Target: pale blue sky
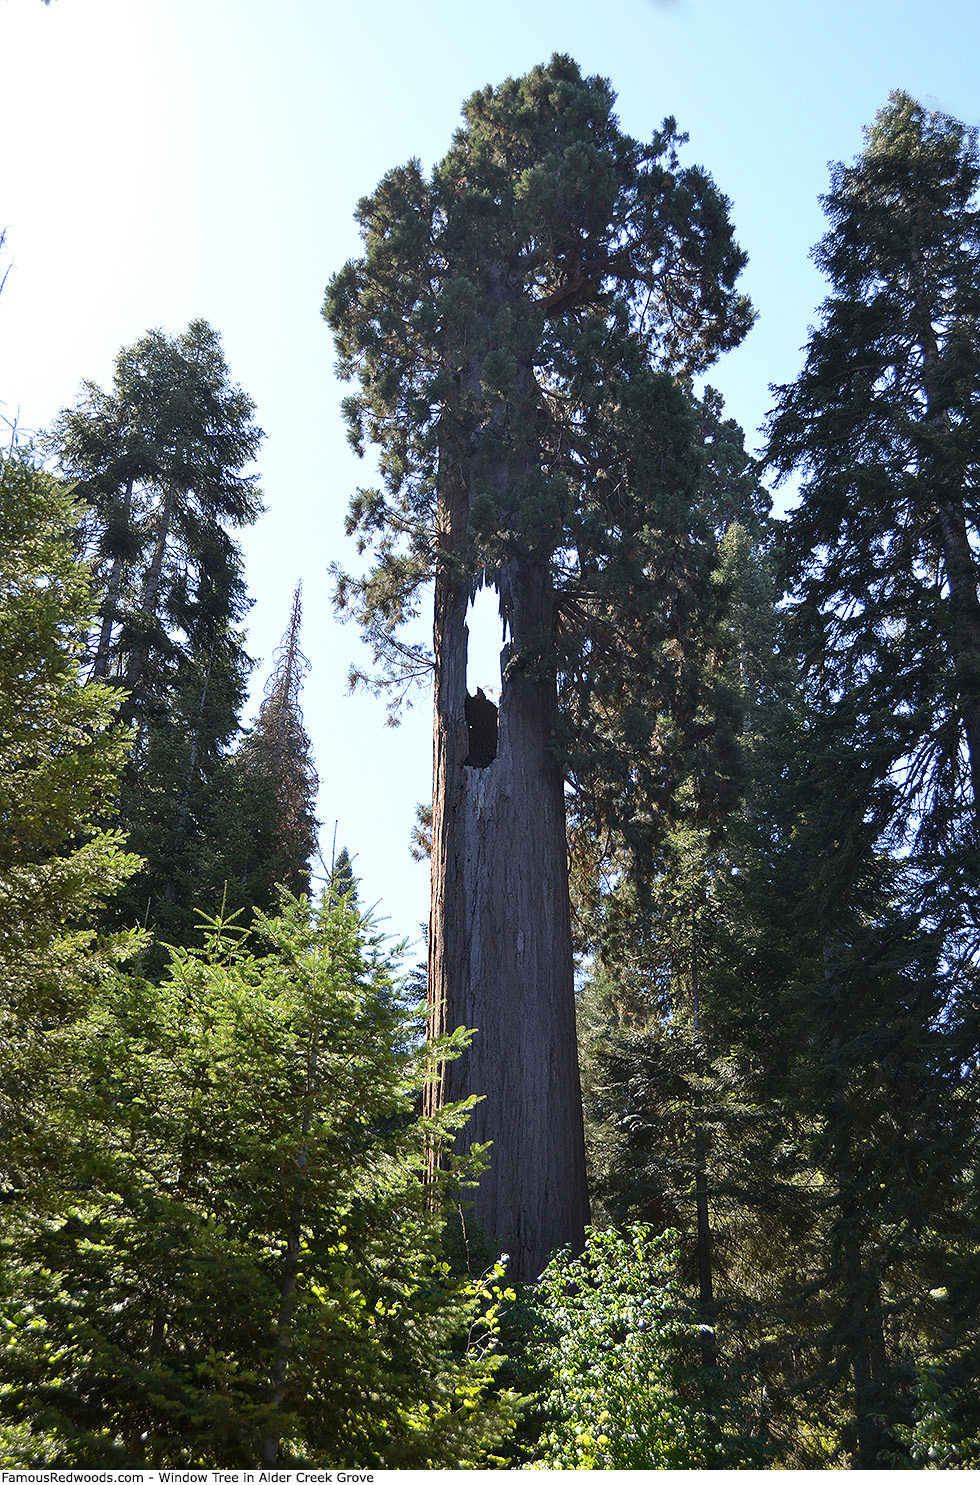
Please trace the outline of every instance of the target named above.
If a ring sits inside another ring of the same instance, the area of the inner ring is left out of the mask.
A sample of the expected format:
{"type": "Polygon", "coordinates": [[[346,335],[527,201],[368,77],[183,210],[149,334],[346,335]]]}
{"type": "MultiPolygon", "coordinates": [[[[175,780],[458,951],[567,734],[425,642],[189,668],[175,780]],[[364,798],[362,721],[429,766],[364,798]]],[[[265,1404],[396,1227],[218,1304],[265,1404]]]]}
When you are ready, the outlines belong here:
{"type": "Polygon", "coordinates": [[[252,395],[268,437],[259,463],[269,511],[245,542],[253,610],[250,634],[260,687],[298,578],[305,582],[304,648],[314,665],[303,700],[322,781],[320,810],[328,853],[334,821],[394,932],[413,935],[427,912],[427,873],[406,852],[416,802],[428,797],[431,747],[427,698],[397,732],[386,728],[381,703],[345,694],[344,675],[360,647],[356,632],[332,620],[325,568],[346,555],[341,522],[350,490],[371,478],[345,447],[329,335],[318,314],[326,279],[358,247],[351,211],[387,168],[415,154],[428,167],[445,152],[464,96],[563,50],[613,81],[624,128],[647,137],[668,112],[691,137],[686,157],[707,167],[726,194],[750,264],[743,281],[761,316],[747,342],[709,375],[752,438],[769,405],[768,383],[793,378],[823,287],[807,256],[824,227],[816,196],[826,187],[828,161],[855,156],[864,127],[896,86],[971,123],[980,123],[980,9],[975,0],[689,0],[505,0],[479,7],[435,1],[330,4],[322,0],[52,0],[0,0],[0,225],[6,224],[11,271],[0,304],[0,411],[36,429],[74,400],[82,377],[108,382],[115,351],[155,325],[173,334],[201,315],[220,332],[234,378],[252,395]]]}

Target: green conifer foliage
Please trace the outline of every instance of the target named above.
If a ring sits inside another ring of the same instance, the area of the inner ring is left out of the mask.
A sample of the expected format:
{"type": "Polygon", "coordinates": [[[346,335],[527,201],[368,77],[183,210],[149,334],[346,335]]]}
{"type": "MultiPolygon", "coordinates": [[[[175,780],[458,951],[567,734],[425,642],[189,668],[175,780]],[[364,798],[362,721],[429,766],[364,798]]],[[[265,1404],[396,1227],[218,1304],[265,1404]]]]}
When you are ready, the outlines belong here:
{"type": "Polygon", "coordinates": [[[597,939],[603,952],[581,1002],[590,1144],[600,1211],[611,1221],[643,1220],[679,1228],[684,1271],[693,1289],[702,1249],[698,1201],[701,1170],[710,1221],[711,1294],[720,1358],[757,1377],[754,1433],[769,1440],[786,1467],[869,1466],[887,1454],[887,1426],[906,1417],[914,1368],[927,1356],[955,1354],[964,1379],[974,1374],[976,1266],[972,1240],[977,1127],[976,1002],[970,967],[950,952],[949,925],[938,911],[923,912],[922,866],[914,854],[886,850],[896,803],[888,775],[892,736],[869,737],[859,706],[825,694],[793,657],[792,634],[773,611],[771,584],[744,531],[733,526],[723,541],[721,571],[730,590],[726,667],[743,689],[745,800],[713,846],[697,831],[675,832],[645,901],[620,888],[603,898],[597,939]]]}
{"type": "Polygon", "coordinates": [[[113,677],[130,692],[128,709],[135,718],[152,712],[152,700],[184,653],[199,654],[210,635],[241,614],[244,600],[239,557],[225,527],[252,523],[260,508],[253,476],[240,473],[256,456],[262,434],[252,421],[254,403],[231,384],[217,334],[201,319],[173,339],[156,329],[117,356],[111,392],[86,382],[78,407],[62,412],[47,442],[89,508],[86,534],[94,553],[96,578],[102,586],[101,623],[93,639],[92,678],[113,677]]]}
{"type": "Polygon", "coordinates": [[[731,822],[717,853],[690,856],[687,870],[702,869],[694,935],[689,900],[670,901],[670,878],[659,887],[646,945],[635,935],[587,989],[583,1006],[588,1124],[601,1209],[612,1221],[645,1220],[680,1228],[685,1272],[693,1288],[698,1245],[698,1131],[703,1134],[714,1308],[720,1356],[758,1379],[757,1435],[769,1438],[786,1467],[873,1466],[887,1445],[883,1426],[905,1419],[913,1370],[926,1356],[960,1354],[964,1379],[974,1374],[975,1332],[976,1005],[970,978],[942,955],[942,934],[920,916],[915,866],[880,854],[866,824],[873,811],[874,768],[839,731],[840,718],[781,721],[768,709],[759,727],[774,721],[767,750],[755,749],[746,814],[731,822]],[[696,942],[701,1035],[694,1035],[691,972],[696,942]]]}
{"type": "Polygon", "coordinates": [[[214,820],[200,863],[201,879],[225,899],[225,911],[258,907],[268,911],[276,905],[279,885],[300,896],[309,892],[311,863],[317,847],[315,804],[318,782],[299,699],[303,677],[311,666],[299,647],[302,612],[299,586],[293,596],[289,626],[278,649],[257,719],[223,769],[218,781],[214,820]]]}
{"type": "MultiPolygon", "coordinates": [[[[421,1182],[428,1140],[449,1137],[467,1110],[447,1109],[426,1123],[412,1116],[428,1061],[424,1047],[405,1048],[392,957],[350,904],[324,901],[316,914],[294,900],[252,940],[214,922],[202,951],[174,950],[161,984],[119,979],[80,1028],[48,1090],[49,1115],[65,1146],[65,1162],[51,1173],[46,1221],[23,1202],[9,1214],[0,1415],[56,1464],[172,1466],[492,1467],[518,1410],[512,1395],[490,1393],[495,1370],[496,1280],[453,1279],[440,1254],[443,1197],[459,1199],[462,1170],[433,1190],[421,1182]]],[[[452,1057],[465,1040],[462,1033],[440,1051],[452,1057]]]]}
{"type": "Polygon", "coordinates": [[[7,454],[0,462],[0,968],[5,1004],[45,1021],[70,999],[71,960],[94,941],[90,915],[134,871],[137,861],[119,850],[119,832],[101,832],[94,821],[108,809],[126,754],[127,736],[113,726],[116,715],[113,694],[104,686],[83,687],[80,670],[92,608],[92,581],[73,548],[77,503],[63,485],[18,454],[7,454]]]}
{"type": "Polygon", "coordinates": [[[83,1013],[100,980],[126,952],[128,938],[98,939],[94,923],[109,896],[138,868],[138,859],[123,852],[119,832],[100,829],[98,822],[109,813],[127,751],[127,735],[117,725],[116,697],[103,685],[83,685],[80,669],[94,606],[89,571],[77,558],[74,539],[79,507],[62,483],[13,452],[0,459],[0,1050],[0,1127],[3,1150],[0,1177],[9,1194],[32,1184],[51,1138],[44,1098],[48,1071],[74,1021],[83,1013]]]}
{"type": "Polygon", "coordinates": [[[759,1252],[765,1270],[749,1284],[776,1325],[756,1339],[764,1370],[775,1361],[773,1397],[793,1398],[794,1428],[809,1416],[856,1467],[871,1467],[883,1448],[882,1423],[903,1419],[913,1367],[925,1357],[961,1345],[974,1327],[973,1227],[978,1087],[975,1068],[977,1018],[971,976],[945,954],[943,927],[921,912],[921,879],[913,858],[890,858],[879,845],[891,800],[878,787],[875,762],[856,747],[860,731],[843,732],[840,707],[827,716],[811,711],[756,815],[744,823],[739,875],[723,881],[712,927],[712,1012],[719,1046],[733,1049],[744,1098],[760,1112],[753,1126],[754,1157],[771,1179],[748,1184],[766,1240],[759,1252]]]}
{"type": "Polygon", "coordinates": [[[59,940],[61,927],[87,913],[130,873],[136,863],[118,852],[118,834],[99,832],[92,822],[112,797],[127,750],[127,736],[114,725],[117,707],[106,686],[83,687],[80,672],[93,598],[90,574],[73,549],[78,505],[64,485],[15,452],[0,459],[0,823],[0,879],[4,883],[0,923],[0,954],[7,991],[16,983],[41,1002],[57,993],[59,974],[55,961],[43,971],[44,946],[59,940]]]}
{"type": "Polygon", "coordinates": [[[353,447],[379,444],[385,489],[357,493],[347,527],[377,559],[363,580],[340,575],[338,599],[358,615],[395,691],[434,666],[435,738],[429,986],[435,1026],[479,1025],[472,1053],[450,1070],[441,1097],[471,1089],[485,1095],[471,1132],[494,1141],[494,1160],[477,1202],[490,1231],[509,1234],[518,1272],[532,1277],[561,1242],[580,1243],[587,1212],[575,1053],[565,828],[565,778],[577,780],[598,829],[620,830],[640,845],[662,830],[688,776],[690,809],[718,816],[729,798],[732,768],[728,698],[710,666],[715,608],[709,551],[696,495],[703,461],[689,398],[674,377],[701,370],[746,334],[752,313],[733,285],[745,260],[733,240],[725,201],[703,170],[679,163],[683,138],[670,118],[647,146],[621,133],[608,82],[583,76],[571,58],[556,55],[548,65],[473,95],[449,153],[427,180],[416,161],[391,172],[358,208],[366,254],[334,276],[324,305],[346,374],[360,383],[345,405],[353,447]],[[497,591],[506,640],[497,739],[471,751],[472,703],[465,691],[467,602],[483,583],[497,591]],[[401,622],[419,612],[422,586],[435,578],[433,655],[397,636],[401,622]]]}
{"type": "Polygon", "coordinates": [[[357,880],[354,874],[352,860],[346,847],[342,847],[335,860],[330,877],[330,894],[339,900],[350,899],[356,906],[357,898],[357,880]]]}
{"type": "Polygon", "coordinates": [[[230,379],[217,334],[200,319],[172,339],[156,329],[118,354],[111,392],[87,382],[79,406],[61,413],[47,443],[87,506],[82,535],[91,554],[100,597],[99,619],[90,639],[89,678],[110,683],[124,690],[123,716],[137,726],[133,751],[122,792],[120,818],[146,865],[118,907],[123,919],[150,923],[166,938],[181,942],[192,930],[197,852],[211,825],[211,791],[218,766],[236,730],[249,665],[238,626],[247,609],[240,553],[228,530],[252,522],[261,510],[254,475],[242,473],[256,455],[262,435],[252,420],[254,404],[230,379]]]}
{"type": "Polygon", "coordinates": [[[980,286],[980,160],[975,132],[897,92],[867,132],[865,149],[852,166],[836,166],[825,204],[832,226],[814,255],[833,286],[797,382],[781,389],[770,429],[770,460],[780,471],[803,470],[803,501],[787,526],[787,572],[794,587],[790,620],[806,665],[803,755],[793,766],[808,782],[767,851],[799,906],[788,910],[811,940],[770,980],[788,987],[774,1002],[795,1040],[774,1058],[801,1113],[794,1135],[804,1168],[816,1170],[825,1196],[808,1255],[785,1292],[809,1296],[824,1378],[849,1375],[852,1420],[846,1439],[851,1459],[867,1466],[883,1449],[882,1420],[899,1425],[914,1364],[965,1345],[975,1329],[976,1265],[968,1233],[975,1223],[976,1039],[976,817],[980,771],[980,571],[976,560],[980,286]]]}
{"type": "Polygon", "coordinates": [[[980,603],[976,554],[980,399],[980,165],[975,132],[942,114],[929,113],[905,93],[895,93],[867,132],[865,149],[852,166],[835,166],[824,204],[832,226],[813,254],[833,287],[808,344],[806,365],[795,383],[781,388],[771,423],[769,457],[779,472],[803,471],[803,500],[787,531],[788,570],[797,601],[802,646],[834,693],[846,691],[873,734],[891,736],[892,762],[903,778],[898,807],[926,827],[926,840],[943,842],[973,828],[980,791],[980,603]]]}
{"type": "MultiPolygon", "coordinates": [[[[644,711],[663,702],[666,692],[657,682],[651,691],[640,615],[634,615],[634,632],[626,661],[615,651],[588,656],[585,669],[561,678],[562,728],[571,746],[567,793],[574,926],[580,949],[612,957],[623,971],[630,957],[650,968],[641,940],[649,934],[651,917],[659,912],[657,881],[670,879],[675,894],[677,845],[703,832],[702,854],[716,842],[724,819],[739,797],[753,739],[751,713],[772,683],[774,634],[770,501],[760,477],[760,463],[745,451],[743,431],[734,420],[724,418],[721,394],[707,386],[702,399],[689,398],[699,462],[692,517],[702,574],[714,563],[689,616],[698,633],[687,635],[686,660],[699,653],[701,704],[696,714],[701,727],[673,737],[669,718],[657,713],[648,749],[637,743],[650,729],[641,720],[644,711]],[[628,951],[623,935],[638,940],[628,951]]],[[[611,609],[606,634],[618,621],[611,609]]]]}

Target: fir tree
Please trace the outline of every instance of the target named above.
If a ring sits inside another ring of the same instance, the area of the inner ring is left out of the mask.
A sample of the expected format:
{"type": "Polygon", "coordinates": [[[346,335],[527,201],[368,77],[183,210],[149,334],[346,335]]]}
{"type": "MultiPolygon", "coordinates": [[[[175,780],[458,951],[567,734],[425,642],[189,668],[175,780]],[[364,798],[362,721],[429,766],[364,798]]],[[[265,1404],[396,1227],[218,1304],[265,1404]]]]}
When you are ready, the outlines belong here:
{"type": "Polygon", "coordinates": [[[946,956],[942,926],[922,915],[916,861],[882,850],[881,830],[892,804],[876,777],[876,760],[857,747],[860,730],[845,731],[839,707],[830,716],[813,711],[797,733],[792,782],[785,779],[746,833],[762,850],[730,886],[722,973],[716,1005],[720,1036],[731,1035],[736,1018],[753,1100],[777,1114],[768,1134],[781,1174],[770,1192],[768,1208],[796,1248],[775,1287],[787,1348],[798,1347],[791,1390],[813,1402],[822,1395],[826,1421],[844,1401],[846,1422],[840,1439],[856,1467],[870,1467],[883,1446],[882,1422],[901,1420],[914,1364],[926,1354],[959,1345],[973,1322],[960,1300],[971,1268],[977,1096],[975,1065],[976,1005],[970,976],[946,956]]]}
{"type": "Polygon", "coordinates": [[[914,1367],[926,1355],[955,1351],[966,1376],[975,1280],[970,1238],[976,1124],[975,999],[968,971],[945,953],[944,924],[920,912],[921,880],[916,858],[886,849],[896,801],[887,777],[890,736],[870,742],[858,710],[824,696],[796,665],[787,629],[773,613],[771,585],[744,532],[733,526],[723,541],[721,570],[730,593],[727,667],[743,689],[746,798],[712,848],[702,832],[675,833],[645,901],[620,883],[601,900],[600,959],[582,999],[588,1121],[597,1195],[607,1220],[646,1220],[681,1229],[689,1279],[713,1305],[720,1357],[756,1374],[760,1401],[754,1430],[770,1439],[787,1466],[810,1467],[848,1458],[866,1468],[886,1449],[885,1426],[906,1416],[914,1367]],[[704,1251],[711,1259],[711,1290],[704,1284],[704,1251]]]}
{"type": "Polygon", "coordinates": [[[852,166],[836,165],[824,204],[832,225],[813,255],[833,286],[808,345],[806,364],[796,382],[780,389],[770,428],[769,459],[780,472],[803,471],[803,500],[787,531],[788,573],[797,607],[802,646],[833,694],[846,693],[872,734],[890,737],[892,768],[901,780],[895,807],[923,827],[925,841],[950,843],[965,831],[972,836],[980,792],[980,598],[978,592],[976,489],[980,443],[980,163],[975,132],[897,92],[867,132],[865,149],[852,166]]]}
{"type": "Polygon", "coordinates": [[[135,947],[132,936],[99,937],[96,924],[108,898],[138,869],[138,858],[124,853],[120,831],[99,828],[110,811],[129,741],[117,724],[117,700],[104,685],[84,685],[80,671],[94,604],[89,571],[78,562],[74,539],[79,507],[65,486],[15,451],[0,460],[0,1050],[0,1127],[3,1149],[0,1171],[3,1202],[36,1198],[56,1136],[46,1099],[51,1071],[105,976],[113,977],[116,963],[135,947]]]}
{"type": "Polygon", "coordinates": [[[288,628],[278,649],[256,721],[226,764],[215,812],[221,823],[211,834],[212,859],[202,863],[202,875],[224,893],[227,912],[243,907],[274,908],[279,885],[296,895],[309,893],[311,862],[316,850],[318,822],[314,812],[318,782],[300,704],[301,680],[310,667],[300,648],[302,611],[299,585],[294,594],[288,628]]]}
{"type": "Polygon", "coordinates": [[[338,900],[351,900],[356,906],[357,898],[357,880],[354,874],[352,860],[346,847],[342,847],[332,867],[330,877],[330,894],[338,900]]]}
{"type": "Polygon", "coordinates": [[[253,522],[260,509],[254,476],[242,472],[256,455],[262,434],[252,421],[253,403],[230,379],[217,334],[203,321],[195,321],[175,339],[155,330],[118,354],[111,392],[87,382],[79,406],[61,413],[47,443],[87,506],[82,530],[100,593],[99,619],[91,638],[88,675],[123,690],[122,717],[135,725],[135,742],[121,797],[120,818],[146,864],[119,906],[122,917],[152,924],[168,938],[181,941],[191,932],[196,852],[210,825],[211,788],[220,762],[236,730],[248,666],[238,626],[247,608],[239,550],[227,529],[253,522]]]}
{"type": "Polygon", "coordinates": [[[581,1242],[587,1210],[575,1045],[565,828],[564,777],[592,778],[597,821],[642,837],[661,828],[682,777],[695,775],[694,805],[707,814],[723,809],[732,772],[725,701],[711,676],[712,562],[696,507],[701,462],[689,400],[672,374],[700,370],[746,333],[752,315],[733,285],[744,260],[732,239],[726,202],[703,171],[679,164],[680,136],[672,119],[644,146],[620,133],[608,84],[559,56],[525,77],[473,95],[450,153],[427,181],[416,162],[390,173],[358,208],[367,254],[334,277],[325,304],[346,374],[359,377],[361,390],[346,402],[353,445],[380,444],[386,489],[357,494],[348,527],[377,548],[377,564],[363,581],[341,577],[339,599],[354,607],[398,688],[434,666],[435,738],[429,988],[434,1030],[462,1023],[481,1028],[470,1054],[445,1072],[437,1097],[482,1094],[471,1134],[494,1142],[493,1160],[476,1207],[491,1232],[508,1235],[518,1274],[537,1274],[556,1245],[581,1242]],[[506,638],[499,720],[465,694],[467,605],[484,582],[497,590],[506,638]],[[429,578],[435,579],[433,657],[396,637],[429,578]],[[644,801],[623,803],[618,783],[638,772],[644,801]],[[558,708],[558,677],[575,679],[578,704],[558,708]]]}
{"type": "Polygon", "coordinates": [[[99,831],[95,821],[108,810],[127,753],[128,739],[116,726],[117,705],[106,686],[83,687],[80,669],[94,602],[90,574],[73,549],[78,504],[62,483],[35,466],[29,457],[13,452],[0,459],[0,883],[0,968],[7,1007],[34,1006],[30,1016],[48,1020],[64,998],[67,961],[61,960],[72,942],[79,955],[94,936],[89,928],[73,941],[68,925],[78,924],[136,869],[135,858],[121,854],[119,831],[99,831]]]}
{"type": "MultiPolygon", "coordinates": [[[[7,1213],[5,1283],[0,1290],[6,1341],[0,1371],[0,1420],[11,1425],[18,1463],[233,1467],[258,1465],[435,1468],[500,1464],[495,1451],[511,1434],[518,1400],[494,1388],[497,1282],[452,1278],[440,1253],[444,1198],[458,1200],[465,1170],[427,1190],[421,1178],[428,1140],[450,1135],[467,1111],[448,1108],[426,1124],[410,1113],[427,1068],[424,1048],[405,1049],[391,956],[349,903],[323,903],[315,915],[293,900],[251,940],[215,921],[202,951],[174,950],[160,984],[122,978],[96,1003],[50,1080],[47,1109],[57,1136],[44,1221],[23,1201],[7,1213]]],[[[452,1057],[463,1043],[460,1036],[439,1050],[452,1057]]]]}
{"type": "Polygon", "coordinates": [[[781,472],[804,471],[803,500],[786,531],[792,624],[805,661],[811,788],[792,834],[812,841],[805,898],[812,923],[810,948],[790,969],[792,1013],[808,1055],[795,1060],[795,1092],[807,1116],[801,1139],[829,1197],[810,1262],[831,1300],[812,1329],[834,1339],[834,1355],[850,1372],[854,1421],[851,1457],[866,1466],[882,1448],[881,1420],[896,1420],[902,1372],[928,1352],[961,1344],[968,1329],[962,1297],[975,1294],[974,1261],[963,1238],[973,1222],[975,1087],[976,817],[980,771],[980,574],[975,557],[980,293],[980,163],[975,132],[897,92],[879,114],[853,167],[836,166],[825,202],[832,227],[814,254],[833,285],[798,381],[781,389],[770,429],[769,459],[781,472]]]}
{"type": "Polygon", "coordinates": [[[786,694],[760,711],[745,812],[731,821],[702,885],[697,917],[701,1020],[700,1054],[690,1033],[690,920],[685,907],[655,924],[646,958],[633,970],[633,1024],[592,1039],[591,1106],[603,1199],[612,1216],[666,1220],[686,1230],[691,1254],[696,1242],[697,1122],[706,1132],[715,1306],[722,1352],[755,1373],[766,1400],[757,1426],[771,1435],[787,1465],[804,1468],[848,1457],[856,1467],[872,1467],[885,1445],[884,1426],[904,1419],[915,1366],[926,1357],[954,1354],[973,1346],[976,1269],[973,1239],[977,1123],[976,1006],[971,975],[945,954],[942,925],[921,915],[917,863],[881,849],[894,801],[878,779],[880,759],[857,747],[858,728],[846,732],[841,707],[823,713],[812,700],[792,711],[786,694]],[[643,970],[648,964],[648,1020],[641,1020],[643,970]]]}

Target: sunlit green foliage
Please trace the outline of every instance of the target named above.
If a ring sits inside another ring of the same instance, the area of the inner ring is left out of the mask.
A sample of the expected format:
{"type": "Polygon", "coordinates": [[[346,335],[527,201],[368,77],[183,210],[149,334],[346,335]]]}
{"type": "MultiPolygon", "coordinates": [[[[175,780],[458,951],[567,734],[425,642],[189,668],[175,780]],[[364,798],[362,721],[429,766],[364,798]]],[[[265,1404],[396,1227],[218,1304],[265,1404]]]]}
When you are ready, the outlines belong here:
{"type": "Polygon", "coordinates": [[[775,613],[770,575],[779,554],[756,464],[712,390],[695,399],[686,380],[749,326],[725,204],[703,171],[682,167],[673,120],[645,147],[618,132],[610,87],[559,56],[526,77],[474,95],[451,151],[428,180],[414,164],[391,173],[359,210],[368,252],[332,281],[327,312],[360,390],[347,404],[352,440],[381,443],[384,490],[359,493],[349,523],[378,561],[343,591],[401,682],[428,659],[394,637],[442,559],[467,596],[484,581],[506,593],[520,563],[547,566],[553,625],[512,639],[510,665],[558,678],[553,747],[566,771],[579,942],[594,954],[578,995],[595,1214],[613,1223],[514,1297],[501,1264],[461,1276],[481,1246],[463,1204],[484,1153],[432,1176],[432,1144],[450,1145],[467,1108],[417,1117],[430,1060],[460,1051],[467,1034],[423,1052],[393,957],[361,914],[346,850],[318,910],[285,896],[278,916],[245,916],[307,878],[315,778],[298,705],[298,604],[257,727],[229,763],[247,664],[238,627],[247,604],[232,528],[255,517],[253,404],[230,383],[216,335],[201,321],[176,340],[154,331],[120,355],[110,393],[90,385],[52,437],[75,491],[15,452],[0,460],[0,1454],[4,1466],[488,1468],[523,1458],[527,1469],[978,1468],[978,1150],[976,804],[980,771],[980,621],[976,553],[980,163],[974,133],[896,93],[853,166],[835,168],[819,261],[833,286],[798,381],[779,390],[770,455],[807,479],[788,533],[789,617],[775,613]],[[139,865],[111,827],[119,802],[148,867],[110,911],[127,924],[148,915],[187,943],[195,894],[247,910],[207,921],[203,947],[156,948],[152,981],[123,971],[140,935],[99,936],[97,921],[139,865]],[[438,475],[448,448],[465,471],[457,547],[439,552],[438,475]],[[456,1204],[466,1261],[445,1238],[445,1211],[456,1204]],[[713,1292],[695,1283],[707,1254],[713,1292]]]}
{"type": "Polygon", "coordinates": [[[123,851],[119,833],[98,828],[110,810],[129,741],[117,724],[115,697],[103,686],[81,684],[80,663],[94,606],[89,574],[73,546],[78,507],[64,486],[25,457],[12,452],[0,460],[0,1152],[0,1184],[7,1200],[40,1177],[38,1163],[49,1140],[48,1080],[77,1018],[83,1015],[101,980],[134,945],[129,934],[100,939],[94,923],[106,900],[136,869],[139,860],[123,851]]]}
{"type": "MultiPolygon", "coordinates": [[[[421,1182],[428,1142],[460,1125],[466,1110],[451,1108],[424,1122],[415,1117],[413,1100],[427,1071],[424,1051],[404,1048],[391,956],[349,903],[325,903],[312,918],[302,903],[286,901],[280,918],[262,920],[262,941],[246,942],[227,925],[212,924],[203,951],[175,950],[161,984],[122,978],[79,1028],[48,1088],[49,1116],[63,1160],[43,1216],[26,1193],[8,1212],[4,1314],[6,1333],[0,1412],[9,1424],[34,1429],[58,1463],[227,1466],[278,1462],[426,1467],[476,1462],[507,1439],[516,1410],[515,1399],[487,1397],[495,1369],[496,1281],[455,1280],[441,1256],[442,1191],[421,1182]]],[[[451,1056],[466,1039],[459,1034],[443,1052],[451,1056]]]]}
{"type": "MultiPolygon", "coordinates": [[[[202,319],[175,337],[153,330],[117,354],[111,390],[85,382],[78,405],[61,413],[45,443],[81,497],[81,539],[93,565],[99,612],[90,632],[85,677],[123,689],[123,716],[134,723],[133,749],[120,794],[120,818],[145,865],[123,894],[116,909],[119,921],[146,923],[167,940],[185,942],[193,935],[202,863],[214,827],[220,766],[237,731],[249,665],[240,624],[248,608],[240,550],[231,532],[253,522],[262,508],[254,474],[246,472],[262,441],[250,397],[232,383],[217,333],[202,319]]],[[[155,953],[148,963],[156,970],[163,962],[155,953]]]]}
{"type": "Polygon", "coordinates": [[[547,1417],[533,1461],[525,1469],[695,1469],[730,1467],[747,1458],[748,1441],[738,1437],[732,1389],[720,1375],[697,1363],[700,1333],[684,1290],[677,1279],[674,1234],[654,1237],[650,1229],[639,1224],[623,1232],[589,1229],[585,1253],[579,1258],[558,1254],[531,1292],[530,1303],[536,1319],[530,1348],[545,1381],[541,1404],[547,1417]]]}
{"type": "Polygon", "coordinates": [[[890,1457],[883,1455],[893,1467],[902,1468],[950,1470],[963,1469],[976,1470],[980,1465],[980,1436],[976,1397],[972,1392],[955,1386],[949,1375],[957,1369],[955,1363],[950,1367],[927,1365],[917,1368],[913,1421],[893,1426],[890,1432],[901,1448],[890,1457]]]}
{"type": "Polygon", "coordinates": [[[106,687],[81,685],[80,666],[93,603],[89,571],[78,562],[73,540],[79,507],[65,487],[26,458],[11,454],[0,460],[0,893],[0,966],[5,1002],[32,1015],[51,1010],[66,995],[65,974],[70,980],[95,935],[80,922],[133,871],[136,862],[120,852],[118,835],[97,830],[92,821],[106,810],[126,755],[128,738],[115,724],[115,698],[106,687]]]}

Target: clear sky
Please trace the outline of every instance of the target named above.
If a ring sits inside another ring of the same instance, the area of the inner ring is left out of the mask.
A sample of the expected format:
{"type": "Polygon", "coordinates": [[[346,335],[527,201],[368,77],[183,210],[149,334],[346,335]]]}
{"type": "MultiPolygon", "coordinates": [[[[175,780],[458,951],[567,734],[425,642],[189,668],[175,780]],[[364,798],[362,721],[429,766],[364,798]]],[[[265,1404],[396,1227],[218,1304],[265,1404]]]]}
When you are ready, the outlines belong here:
{"type": "MultiPolygon", "coordinates": [[[[388,168],[414,155],[428,167],[446,151],[464,97],[563,51],[614,83],[623,128],[644,138],[670,113],[690,136],[685,159],[705,165],[731,200],[738,237],[751,259],[743,281],[760,314],[755,330],[709,375],[753,440],[769,405],[768,384],[794,378],[823,287],[807,255],[824,228],[817,195],[826,187],[828,161],[854,158],[865,126],[895,87],[972,124],[980,124],[980,6],[973,0],[529,0],[470,6],[441,0],[52,0],[0,0],[0,226],[6,225],[9,274],[0,302],[0,412],[27,430],[42,428],[75,399],[83,377],[108,384],[116,351],[156,325],[173,334],[201,315],[220,332],[233,376],[254,399],[267,437],[259,464],[268,512],[244,541],[253,608],[249,636],[259,693],[298,578],[304,580],[304,649],[313,664],[303,703],[321,778],[320,812],[327,855],[334,831],[356,856],[366,899],[378,902],[392,932],[415,937],[427,913],[427,867],[411,862],[407,848],[416,802],[429,799],[431,752],[428,697],[394,730],[385,727],[383,704],[344,688],[349,663],[365,657],[356,630],[333,620],[326,565],[351,560],[342,520],[350,492],[373,475],[345,446],[330,336],[319,314],[326,279],[358,248],[352,208],[388,168]]],[[[474,665],[474,680],[492,683],[495,637],[488,637],[474,665]]]]}

